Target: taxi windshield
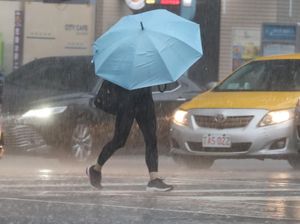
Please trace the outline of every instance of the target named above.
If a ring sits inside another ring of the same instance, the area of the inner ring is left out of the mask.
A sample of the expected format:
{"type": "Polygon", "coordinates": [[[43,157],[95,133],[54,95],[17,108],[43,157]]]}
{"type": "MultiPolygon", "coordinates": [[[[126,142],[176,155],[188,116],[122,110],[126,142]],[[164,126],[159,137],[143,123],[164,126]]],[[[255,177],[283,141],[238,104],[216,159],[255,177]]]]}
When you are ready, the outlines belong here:
{"type": "Polygon", "coordinates": [[[241,67],[216,87],[213,91],[300,91],[300,60],[266,60],[264,61],[254,61],[241,67]]]}

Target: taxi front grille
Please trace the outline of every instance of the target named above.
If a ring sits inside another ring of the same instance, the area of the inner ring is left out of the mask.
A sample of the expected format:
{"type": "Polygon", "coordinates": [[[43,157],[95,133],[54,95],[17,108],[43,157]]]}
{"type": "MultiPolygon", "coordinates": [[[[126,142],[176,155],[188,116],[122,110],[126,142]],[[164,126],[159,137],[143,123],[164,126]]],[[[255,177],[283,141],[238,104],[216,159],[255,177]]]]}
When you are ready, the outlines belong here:
{"type": "Polygon", "coordinates": [[[194,115],[195,120],[198,126],[200,127],[216,129],[224,129],[237,128],[246,127],[250,122],[253,118],[253,116],[232,116],[222,117],[222,119],[219,119],[218,116],[208,116],[198,115],[194,115]]]}
{"type": "Polygon", "coordinates": [[[232,143],[231,147],[204,147],[202,146],[202,142],[187,142],[190,149],[190,150],[198,152],[212,152],[216,153],[221,152],[223,153],[224,152],[232,153],[237,152],[247,152],[249,149],[251,145],[251,142],[233,143],[232,143]]]}

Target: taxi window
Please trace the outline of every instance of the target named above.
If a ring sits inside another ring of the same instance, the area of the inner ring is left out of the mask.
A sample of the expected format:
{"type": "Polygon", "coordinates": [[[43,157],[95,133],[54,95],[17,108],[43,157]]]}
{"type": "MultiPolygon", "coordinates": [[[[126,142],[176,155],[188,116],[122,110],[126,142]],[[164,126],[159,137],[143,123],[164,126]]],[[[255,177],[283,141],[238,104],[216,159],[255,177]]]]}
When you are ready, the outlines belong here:
{"type": "Polygon", "coordinates": [[[243,66],[231,75],[215,88],[214,91],[300,91],[300,60],[269,60],[264,61],[255,61],[243,66]]]}

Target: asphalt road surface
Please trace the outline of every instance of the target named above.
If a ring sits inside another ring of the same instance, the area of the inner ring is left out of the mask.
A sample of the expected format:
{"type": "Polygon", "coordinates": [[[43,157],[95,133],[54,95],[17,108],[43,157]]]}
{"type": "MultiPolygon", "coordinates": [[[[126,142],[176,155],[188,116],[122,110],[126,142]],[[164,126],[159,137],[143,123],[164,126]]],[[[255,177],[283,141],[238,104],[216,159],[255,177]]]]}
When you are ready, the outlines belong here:
{"type": "Polygon", "coordinates": [[[240,224],[249,223],[268,223],[273,224],[300,223],[300,172],[292,170],[287,162],[268,160],[264,161],[250,160],[219,160],[210,170],[191,170],[177,165],[169,158],[165,156],[160,157],[160,172],[166,182],[174,185],[175,189],[171,192],[157,193],[150,193],[145,190],[148,178],[143,156],[123,156],[117,155],[110,160],[103,170],[103,190],[96,190],[91,187],[85,174],[85,164],[64,164],[54,159],[45,159],[37,157],[26,157],[7,155],[0,161],[0,224],[62,224],[66,223],[83,224],[95,223],[105,224],[110,223],[114,224],[141,223],[146,224],[177,223],[182,224],[196,223],[213,224],[236,223],[240,224]]]}

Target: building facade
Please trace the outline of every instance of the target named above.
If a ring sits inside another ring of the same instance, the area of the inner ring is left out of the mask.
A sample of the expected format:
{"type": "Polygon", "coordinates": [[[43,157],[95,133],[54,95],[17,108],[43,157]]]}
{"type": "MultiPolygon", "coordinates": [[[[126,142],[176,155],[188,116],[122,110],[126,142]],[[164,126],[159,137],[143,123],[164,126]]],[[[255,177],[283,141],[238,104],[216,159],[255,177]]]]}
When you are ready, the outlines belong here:
{"type": "Polygon", "coordinates": [[[263,53],[264,46],[270,52],[276,53],[299,52],[298,25],[300,21],[300,1],[292,0],[188,0],[165,1],[177,4],[177,6],[160,5],[158,0],[137,0],[131,2],[140,2],[143,7],[136,9],[129,8],[129,0],[46,0],[26,1],[0,0],[0,70],[7,74],[22,64],[40,57],[64,55],[92,54],[92,42],[123,16],[130,14],[161,7],[169,9],[200,24],[204,53],[203,57],[189,70],[189,74],[194,81],[201,86],[211,81],[217,81],[222,79],[243,63],[263,53]],[[262,37],[270,30],[277,32],[278,36],[269,35],[265,43],[262,37]],[[291,36],[286,36],[289,31],[291,36]]]}
{"type": "MultiPolygon", "coordinates": [[[[222,0],[221,15],[220,38],[219,69],[218,78],[222,79],[228,75],[242,63],[252,58],[263,54],[262,49],[263,45],[262,40],[264,24],[291,25],[297,27],[300,20],[300,1],[294,0],[253,0],[249,1],[243,0],[222,0]]],[[[284,50],[289,47],[283,44],[285,41],[283,37],[281,50],[280,48],[273,53],[289,53],[284,50]]],[[[286,29],[277,30],[278,32],[278,36],[286,32],[286,29]]],[[[296,34],[295,41],[299,43],[299,41],[296,34]]],[[[299,49],[294,49],[294,52],[299,52],[299,49]]]]}

